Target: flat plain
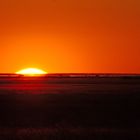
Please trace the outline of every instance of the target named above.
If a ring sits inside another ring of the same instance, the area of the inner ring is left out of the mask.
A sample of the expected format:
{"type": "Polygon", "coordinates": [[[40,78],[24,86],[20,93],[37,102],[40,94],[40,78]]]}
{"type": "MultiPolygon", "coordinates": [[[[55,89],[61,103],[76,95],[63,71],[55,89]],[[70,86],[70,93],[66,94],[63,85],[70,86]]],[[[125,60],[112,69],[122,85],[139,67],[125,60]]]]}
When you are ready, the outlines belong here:
{"type": "Polygon", "coordinates": [[[0,80],[0,139],[23,139],[44,140],[48,139],[57,140],[66,140],[73,139],[77,140],[88,139],[96,139],[100,140],[105,139],[112,139],[116,140],[121,139],[140,139],[140,76],[121,76],[91,76],[86,75],[84,76],[68,76],[38,77],[1,77],[0,80]]]}

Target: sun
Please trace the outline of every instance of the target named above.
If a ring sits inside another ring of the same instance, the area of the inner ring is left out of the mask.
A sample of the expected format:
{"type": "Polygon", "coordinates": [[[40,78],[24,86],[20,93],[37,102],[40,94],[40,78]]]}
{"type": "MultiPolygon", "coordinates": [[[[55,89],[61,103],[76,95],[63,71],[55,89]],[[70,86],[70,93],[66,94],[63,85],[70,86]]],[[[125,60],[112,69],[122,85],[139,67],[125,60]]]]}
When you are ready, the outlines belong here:
{"type": "Polygon", "coordinates": [[[16,72],[16,74],[21,74],[27,76],[38,76],[47,74],[48,73],[40,69],[36,68],[25,68],[27,69],[23,69],[21,70],[16,72]]]}

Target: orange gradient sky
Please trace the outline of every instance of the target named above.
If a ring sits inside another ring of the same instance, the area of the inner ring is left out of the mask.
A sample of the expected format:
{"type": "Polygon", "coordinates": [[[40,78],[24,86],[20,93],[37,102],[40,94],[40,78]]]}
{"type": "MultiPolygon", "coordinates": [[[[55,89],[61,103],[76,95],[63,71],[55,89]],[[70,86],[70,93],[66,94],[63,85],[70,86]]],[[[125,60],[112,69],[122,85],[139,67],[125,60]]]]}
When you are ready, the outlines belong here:
{"type": "Polygon", "coordinates": [[[0,2],[0,67],[0,72],[15,72],[23,68],[34,67],[42,69],[52,73],[55,72],[74,72],[119,73],[140,73],[140,19],[139,21],[140,13],[140,0],[4,0],[0,2]]]}

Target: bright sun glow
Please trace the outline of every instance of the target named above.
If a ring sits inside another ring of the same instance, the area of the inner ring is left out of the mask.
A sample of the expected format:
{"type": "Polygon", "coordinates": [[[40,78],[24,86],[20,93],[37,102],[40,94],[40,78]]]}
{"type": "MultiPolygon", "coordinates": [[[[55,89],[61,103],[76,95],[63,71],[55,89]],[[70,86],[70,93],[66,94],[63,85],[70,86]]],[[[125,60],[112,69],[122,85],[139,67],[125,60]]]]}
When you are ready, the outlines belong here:
{"type": "Polygon", "coordinates": [[[21,70],[15,73],[17,74],[21,74],[27,76],[35,76],[47,74],[48,73],[40,69],[34,68],[28,68],[26,69],[21,70]]]}

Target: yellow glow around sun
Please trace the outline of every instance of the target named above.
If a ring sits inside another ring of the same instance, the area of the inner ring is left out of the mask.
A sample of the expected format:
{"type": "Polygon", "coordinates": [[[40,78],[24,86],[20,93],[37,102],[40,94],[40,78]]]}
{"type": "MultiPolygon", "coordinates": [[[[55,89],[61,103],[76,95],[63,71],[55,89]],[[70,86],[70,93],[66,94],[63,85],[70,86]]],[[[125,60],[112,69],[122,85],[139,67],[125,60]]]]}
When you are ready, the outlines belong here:
{"type": "Polygon", "coordinates": [[[28,68],[26,69],[21,70],[15,73],[17,74],[21,74],[27,76],[25,75],[30,76],[35,76],[47,74],[48,73],[40,69],[34,68],[28,68]]]}

